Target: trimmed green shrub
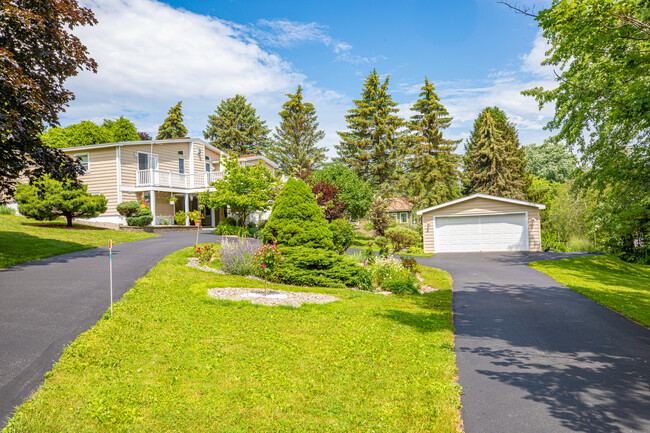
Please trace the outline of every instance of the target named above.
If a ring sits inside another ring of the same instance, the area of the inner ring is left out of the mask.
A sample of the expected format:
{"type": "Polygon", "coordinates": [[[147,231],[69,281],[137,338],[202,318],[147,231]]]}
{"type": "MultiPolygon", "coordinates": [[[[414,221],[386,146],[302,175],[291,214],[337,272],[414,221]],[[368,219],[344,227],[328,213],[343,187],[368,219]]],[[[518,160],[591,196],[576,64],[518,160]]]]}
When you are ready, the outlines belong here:
{"type": "Polygon", "coordinates": [[[127,202],[123,202],[117,205],[116,209],[120,215],[127,217],[133,217],[139,215],[141,209],[141,205],[136,201],[129,201],[127,202]]]}
{"type": "Polygon", "coordinates": [[[350,246],[354,239],[354,227],[347,219],[336,219],[329,224],[329,228],[332,233],[332,238],[334,246],[334,250],[339,254],[343,254],[350,246]]]}
{"type": "Polygon", "coordinates": [[[335,252],[328,250],[303,247],[286,247],[282,249],[285,260],[277,268],[275,274],[271,277],[275,281],[288,284],[329,287],[357,287],[367,291],[372,289],[371,279],[367,270],[346,256],[339,256],[335,252]]]}
{"type": "Polygon", "coordinates": [[[186,219],[186,214],[184,211],[180,210],[178,211],[177,211],[174,217],[175,223],[178,225],[185,225],[186,219]]]}
{"type": "Polygon", "coordinates": [[[409,254],[418,255],[426,254],[425,253],[422,247],[416,246],[412,246],[408,248],[407,248],[406,252],[409,254]]]}
{"type": "Polygon", "coordinates": [[[66,219],[68,227],[72,227],[73,218],[93,218],[106,211],[107,200],[103,194],[93,195],[87,192],[87,185],[78,185],[70,179],[59,181],[47,175],[45,175],[31,184],[18,184],[14,197],[18,205],[19,212],[26,217],[38,220],[54,220],[62,216],[66,219]]]}
{"type": "Polygon", "coordinates": [[[239,226],[231,225],[227,223],[221,222],[215,227],[214,234],[217,235],[234,235],[240,237],[254,237],[258,230],[254,228],[243,227],[239,226]]]}
{"type": "Polygon", "coordinates": [[[140,208],[139,212],[137,216],[127,217],[127,224],[130,226],[147,226],[152,222],[153,218],[152,211],[148,208],[140,208]]]}
{"type": "Polygon", "coordinates": [[[2,205],[1,207],[0,205],[0,215],[15,215],[16,213],[15,209],[11,208],[7,206],[2,205]]]}
{"type": "Polygon", "coordinates": [[[417,288],[413,283],[411,279],[405,279],[403,280],[392,280],[385,282],[382,288],[395,294],[410,294],[415,295],[420,293],[417,288]]]}
{"type": "Polygon", "coordinates": [[[381,249],[386,249],[388,245],[388,240],[386,237],[382,236],[378,236],[374,238],[374,243],[381,249]]]}
{"type": "Polygon", "coordinates": [[[292,247],[299,246],[314,248],[333,249],[332,234],[311,190],[303,181],[289,178],[275,200],[270,217],[263,230],[264,239],[268,241],[276,240],[279,245],[292,247]]]}
{"type": "Polygon", "coordinates": [[[415,245],[420,241],[420,237],[417,232],[406,227],[397,225],[399,226],[392,227],[386,230],[385,235],[392,243],[394,252],[397,252],[415,245]]]}

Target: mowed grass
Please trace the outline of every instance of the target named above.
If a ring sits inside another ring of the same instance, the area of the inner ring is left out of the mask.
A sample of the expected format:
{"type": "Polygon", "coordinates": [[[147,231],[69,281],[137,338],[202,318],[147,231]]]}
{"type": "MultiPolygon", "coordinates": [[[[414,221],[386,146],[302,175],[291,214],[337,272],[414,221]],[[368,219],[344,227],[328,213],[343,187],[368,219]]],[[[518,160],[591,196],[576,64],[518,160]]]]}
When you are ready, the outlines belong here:
{"type": "Polygon", "coordinates": [[[16,412],[6,431],[53,432],[370,432],[457,432],[460,402],[454,355],[450,276],[440,270],[426,268],[423,276],[440,291],[422,296],[386,296],[345,289],[307,288],[269,284],[272,289],[311,291],[337,296],[341,300],[325,305],[306,304],[299,308],[258,306],[245,302],[219,301],[206,296],[211,287],[263,287],[263,282],[242,277],[219,275],[185,267],[191,249],[182,250],[165,258],[115,305],[113,318],[106,317],[68,346],[39,391],[16,412]]]}
{"type": "Polygon", "coordinates": [[[531,262],[530,266],[550,276],[560,283],[629,318],[645,326],[650,328],[650,266],[626,263],[611,256],[587,256],[567,259],[531,262]]]}
{"type": "Polygon", "coordinates": [[[108,240],[112,239],[114,243],[128,242],[158,236],[154,234],[113,230],[84,225],[76,224],[71,228],[65,227],[65,221],[34,221],[20,216],[0,215],[0,269],[17,264],[48,257],[108,245],[108,240]]]}

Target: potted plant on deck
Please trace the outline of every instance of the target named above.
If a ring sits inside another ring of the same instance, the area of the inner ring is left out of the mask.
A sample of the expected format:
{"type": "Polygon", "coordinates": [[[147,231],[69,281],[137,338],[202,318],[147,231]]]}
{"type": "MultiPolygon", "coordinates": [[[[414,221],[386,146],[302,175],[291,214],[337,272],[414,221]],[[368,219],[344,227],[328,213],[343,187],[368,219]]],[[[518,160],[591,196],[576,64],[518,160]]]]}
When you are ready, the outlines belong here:
{"type": "Polygon", "coordinates": [[[196,226],[200,226],[202,217],[201,211],[197,210],[193,210],[195,211],[190,211],[186,214],[189,219],[194,222],[196,226]]]}
{"type": "Polygon", "coordinates": [[[178,199],[178,197],[177,197],[172,194],[171,194],[169,198],[169,204],[174,206],[178,199]]]}

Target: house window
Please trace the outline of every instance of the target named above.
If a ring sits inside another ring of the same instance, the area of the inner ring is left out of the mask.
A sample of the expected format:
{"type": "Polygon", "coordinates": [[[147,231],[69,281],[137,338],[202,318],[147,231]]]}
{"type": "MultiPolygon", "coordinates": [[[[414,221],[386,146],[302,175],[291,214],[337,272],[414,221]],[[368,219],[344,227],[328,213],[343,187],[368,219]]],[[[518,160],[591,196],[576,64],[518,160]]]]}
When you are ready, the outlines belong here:
{"type": "Polygon", "coordinates": [[[178,153],[179,156],[183,156],[185,155],[184,150],[179,150],[178,153]]]}
{"type": "Polygon", "coordinates": [[[76,160],[80,163],[86,173],[90,172],[89,171],[89,156],[88,152],[83,154],[76,154],[74,155],[76,160]]]}
{"type": "Polygon", "coordinates": [[[408,214],[407,212],[403,212],[400,214],[401,222],[402,223],[408,223],[408,214]]]}
{"type": "Polygon", "coordinates": [[[185,161],[183,158],[179,158],[178,163],[178,169],[180,174],[184,174],[185,172],[185,161]]]}
{"type": "Polygon", "coordinates": [[[158,155],[154,154],[138,152],[137,154],[138,158],[138,170],[158,169],[158,155]]]}

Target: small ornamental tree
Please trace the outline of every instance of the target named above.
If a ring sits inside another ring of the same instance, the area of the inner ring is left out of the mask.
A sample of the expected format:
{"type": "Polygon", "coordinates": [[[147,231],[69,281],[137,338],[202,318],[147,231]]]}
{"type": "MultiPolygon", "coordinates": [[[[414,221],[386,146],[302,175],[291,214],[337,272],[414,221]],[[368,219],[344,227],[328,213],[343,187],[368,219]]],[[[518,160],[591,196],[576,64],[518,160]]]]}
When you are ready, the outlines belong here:
{"type": "Polygon", "coordinates": [[[317,182],[312,185],[312,191],[316,198],[318,204],[321,208],[327,221],[330,222],[337,219],[343,218],[345,211],[345,202],[339,199],[339,188],[327,182],[317,182]]]}
{"type": "Polygon", "coordinates": [[[388,202],[380,196],[376,196],[373,200],[368,216],[369,221],[375,233],[375,236],[385,236],[385,231],[389,226],[390,220],[387,212],[388,202]]]}
{"type": "Polygon", "coordinates": [[[265,293],[265,297],[267,294],[267,283],[268,277],[273,275],[278,265],[284,261],[281,250],[277,248],[277,245],[275,244],[262,246],[255,256],[255,261],[258,265],[260,269],[260,273],[263,274],[265,286],[264,285],[265,293]]]}
{"type": "Polygon", "coordinates": [[[54,220],[61,216],[67,219],[67,226],[71,228],[73,218],[93,218],[106,211],[107,199],[102,195],[92,195],[88,193],[86,185],[77,186],[73,181],[69,180],[62,182],[52,179],[49,175],[45,175],[31,185],[25,184],[18,185],[14,196],[19,207],[19,212],[29,218],[40,220],[54,220]]]}
{"type": "Polygon", "coordinates": [[[264,238],[277,241],[278,245],[295,246],[302,246],[310,248],[316,248],[333,249],[332,234],[312,192],[304,181],[289,178],[274,203],[270,217],[263,230],[264,238]]]}
{"type": "Polygon", "coordinates": [[[344,165],[340,164],[328,164],[314,173],[312,179],[313,182],[327,182],[333,185],[339,189],[338,199],[345,203],[345,209],[346,215],[354,219],[360,219],[365,217],[371,205],[373,194],[371,189],[367,183],[363,180],[352,170],[344,165]]]}
{"type": "Polygon", "coordinates": [[[209,184],[216,190],[212,192],[204,192],[199,194],[199,201],[202,205],[213,208],[218,208],[228,206],[240,225],[244,225],[248,216],[254,211],[266,211],[271,205],[271,201],[276,192],[277,180],[267,168],[261,164],[253,166],[240,166],[237,157],[224,158],[225,173],[223,178],[209,184]]]}

